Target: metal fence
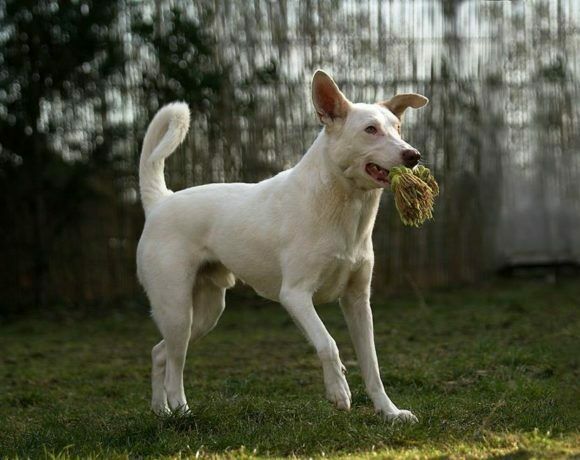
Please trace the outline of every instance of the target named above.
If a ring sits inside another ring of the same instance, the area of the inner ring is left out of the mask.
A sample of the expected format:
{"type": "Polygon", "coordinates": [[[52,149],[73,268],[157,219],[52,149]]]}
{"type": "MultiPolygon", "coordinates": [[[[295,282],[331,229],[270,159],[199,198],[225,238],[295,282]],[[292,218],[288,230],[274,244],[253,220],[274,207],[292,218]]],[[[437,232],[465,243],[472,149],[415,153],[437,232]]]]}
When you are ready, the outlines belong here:
{"type": "MultiPolygon", "coordinates": [[[[390,0],[344,1],[210,1],[125,2],[115,32],[124,38],[126,58],[125,73],[110,79],[110,87],[95,101],[81,101],[61,107],[61,119],[54,120],[56,100],[45,106],[44,118],[63,125],[68,140],[55,134],[53,142],[71,162],[83,158],[101,139],[102,133],[117,128],[120,133],[108,141],[119,165],[103,183],[107,198],[91,206],[80,225],[63,232],[54,249],[58,255],[50,267],[51,297],[79,301],[133,296],[138,290],[134,273],[134,251],[143,220],[137,197],[136,166],[140,141],[153,110],[164,98],[149,91],[143,77],[160,71],[160,57],[131,33],[132,22],[149,21],[160,39],[170,42],[176,13],[193,20],[214,42],[207,64],[230,72],[217,100],[196,99],[202,109],[194,108],[191,132],[186,141],[167,164],[168,183],[175,189],[207,182],[260,180],[294,164],[308,148],[319,128],[309,98],[309,81],[314,70],[320,67],[330,72],[351,100],[372,102],[409,90],[429,96],[429,106],[406,117],[402,134],[420,150],[442,186],[434,221],[417,230],[403,227],[395,214],[390,193],[385,193],[374,236],[376,256],[375,290],[447,284],[476,280],[506,264],[580,262],[580,147],[578,93],[580,3],[573,0],[497,1],[390,0]],[[68,148],[73,137],[81,148],[68,148]]],[[[26,290],[27,282],[24,268],[15,283],[26,290]]]]}

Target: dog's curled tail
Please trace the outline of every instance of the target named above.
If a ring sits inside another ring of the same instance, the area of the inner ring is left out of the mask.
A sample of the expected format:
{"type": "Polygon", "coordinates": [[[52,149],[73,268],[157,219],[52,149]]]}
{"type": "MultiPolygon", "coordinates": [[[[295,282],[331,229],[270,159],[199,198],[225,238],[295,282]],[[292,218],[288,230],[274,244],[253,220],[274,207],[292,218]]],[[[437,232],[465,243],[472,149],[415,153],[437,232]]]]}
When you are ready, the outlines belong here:
{"type": "Polygon", "coordinates": [[[190,113],[187,104],[179,102],[166,105],[158,111],[148,127],[144,140],[140,158],[139,173],[139,184],[142,202],[146,216],[156,203],[173,192],[167,188],[164,176],[164,162],[174,151],[184,139],[188,131],[190,122],[190,113]]]}

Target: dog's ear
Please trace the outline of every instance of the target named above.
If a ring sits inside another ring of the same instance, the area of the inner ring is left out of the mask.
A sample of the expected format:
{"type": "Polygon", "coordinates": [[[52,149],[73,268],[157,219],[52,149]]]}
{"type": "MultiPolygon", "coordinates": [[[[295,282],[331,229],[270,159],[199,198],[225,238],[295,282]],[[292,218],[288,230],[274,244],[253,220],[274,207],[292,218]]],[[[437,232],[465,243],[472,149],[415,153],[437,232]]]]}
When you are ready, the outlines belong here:
{"type": "Polygon", "coordinates": [[[349,109],[350,103],[337,86],[333,80],[328,74],[321,70],[317,70],[313,76],[312,85],[312,98],[315,109],[320,120],[323,124],[327,125],[338,119],[342,119],[346,118],[349,109]]]}
{"type": "Polygon", "coordinates": [[[403,94],[399,94],[386,101],[378,103],[391,111],[394,115],[401,119],[406,109],[410,107],[413,108],[420,108],[424,106],[429,102],[428,98],[419,94],[411,93],[407,93],[403,94]]]}

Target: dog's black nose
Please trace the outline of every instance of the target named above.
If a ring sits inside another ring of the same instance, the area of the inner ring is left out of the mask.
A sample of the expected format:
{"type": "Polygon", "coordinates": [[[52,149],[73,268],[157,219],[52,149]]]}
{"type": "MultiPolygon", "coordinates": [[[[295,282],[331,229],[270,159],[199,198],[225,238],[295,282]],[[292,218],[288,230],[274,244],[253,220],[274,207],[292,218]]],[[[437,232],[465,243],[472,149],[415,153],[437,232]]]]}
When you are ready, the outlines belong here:
{"type": "Polygon", "coordinates": [[[407,149],[403,151],[402,150],[401,154],[403,162],[405,166],[411,168],[417,165],[421,157],[420,153],[415,149],[407,149]]]}

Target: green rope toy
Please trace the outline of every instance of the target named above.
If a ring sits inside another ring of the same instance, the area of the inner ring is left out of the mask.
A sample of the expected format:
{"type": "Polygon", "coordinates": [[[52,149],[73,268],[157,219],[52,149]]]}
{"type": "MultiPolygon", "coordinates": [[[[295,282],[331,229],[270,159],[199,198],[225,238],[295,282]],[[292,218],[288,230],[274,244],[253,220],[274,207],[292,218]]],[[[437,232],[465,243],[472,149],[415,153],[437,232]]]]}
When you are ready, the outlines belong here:
{"type": "Polygon", "coordinates": [[[423,224],[426,220],[433,218],[433,213],[434,199],[439,193],[439,187],[435,179],[428,168],[420,165],[412,169],[403,166],[390,169],[389,177],[392,190],[394,194],[396,207],[402,221],[405,225],[418,227],[423,224]]]}

